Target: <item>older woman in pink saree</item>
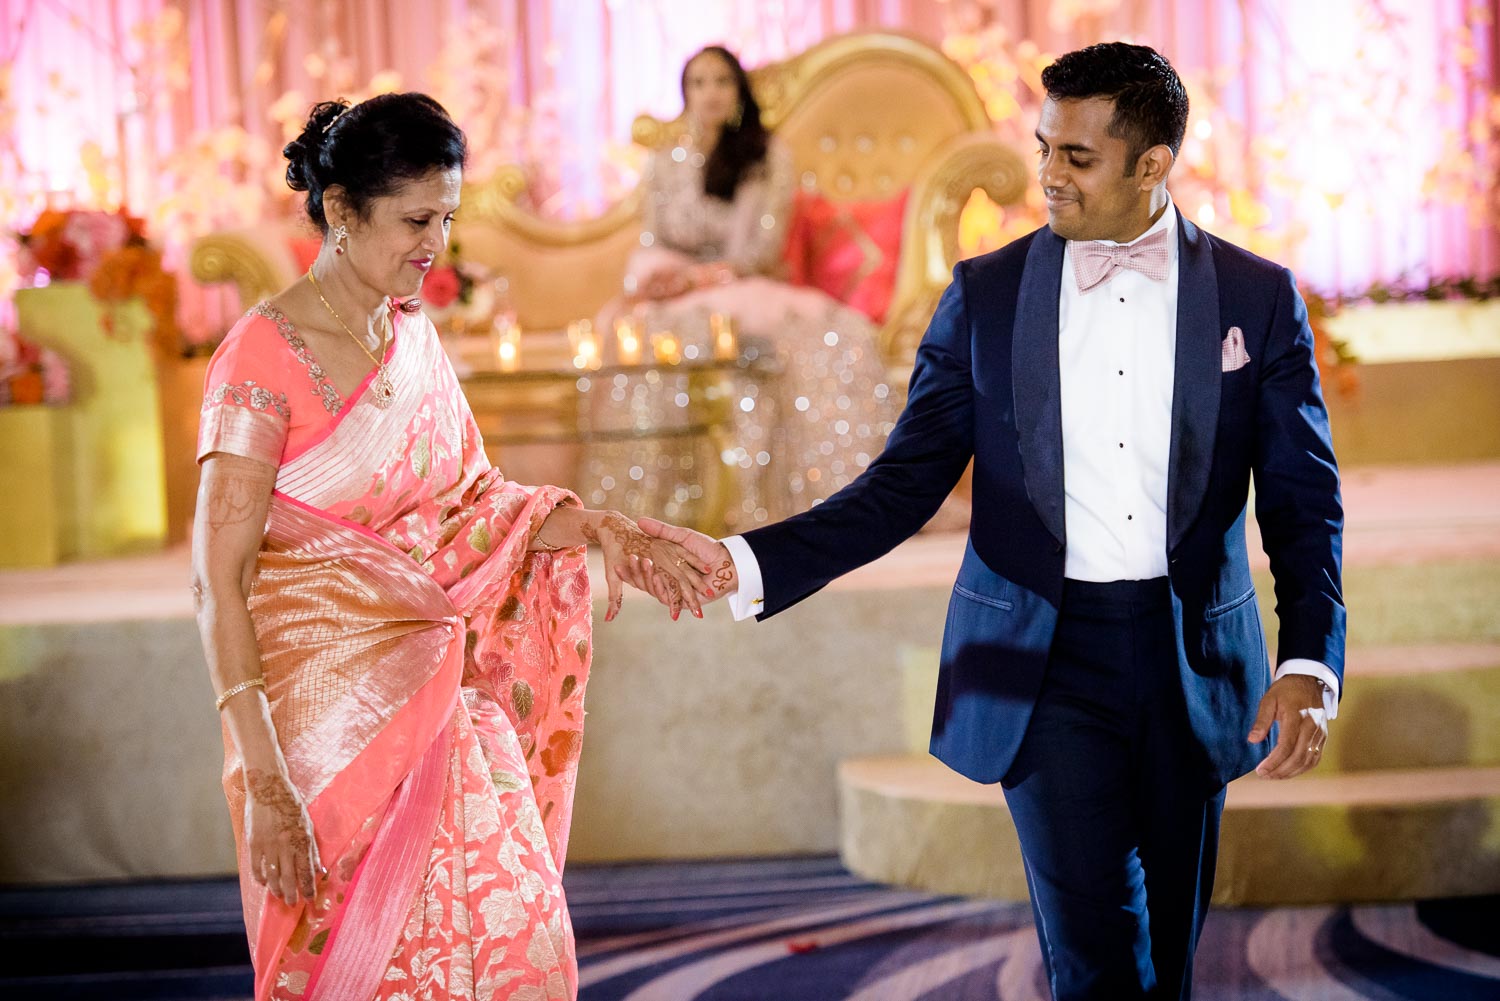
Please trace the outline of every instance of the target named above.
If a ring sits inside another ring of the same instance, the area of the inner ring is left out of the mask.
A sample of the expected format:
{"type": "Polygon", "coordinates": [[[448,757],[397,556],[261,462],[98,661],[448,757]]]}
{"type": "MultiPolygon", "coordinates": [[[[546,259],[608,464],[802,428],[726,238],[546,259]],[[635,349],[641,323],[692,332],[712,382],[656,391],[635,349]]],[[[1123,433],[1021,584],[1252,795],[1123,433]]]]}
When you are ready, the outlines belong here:
{"type": "Polygon", "coordinates": [[[305,280],[255,308],[230,332],[210,365],[198,447],[203,470],[194,536],[194,588],[200,625],[225,724],[225,789],[235,830],[257,999],[506,998],[544,1001],[576,997],[576,960],[561,882],[592,653],[591,596],[583,549],[590,541],[603,548],[613,618],[625,583],[646,584],[697,615],[707,568],[675,546],[650,539],[618,513],[585,511],[566,489],[511,484],[486,461],[480,434],[429,320],[393,305],[416,294],[457,207],[464,138],[438,105],[420,94],[316,107],[303,135],[287,148],[289,184],[309,193],[308,212],[325,233],[324,249],[305,280]]]}

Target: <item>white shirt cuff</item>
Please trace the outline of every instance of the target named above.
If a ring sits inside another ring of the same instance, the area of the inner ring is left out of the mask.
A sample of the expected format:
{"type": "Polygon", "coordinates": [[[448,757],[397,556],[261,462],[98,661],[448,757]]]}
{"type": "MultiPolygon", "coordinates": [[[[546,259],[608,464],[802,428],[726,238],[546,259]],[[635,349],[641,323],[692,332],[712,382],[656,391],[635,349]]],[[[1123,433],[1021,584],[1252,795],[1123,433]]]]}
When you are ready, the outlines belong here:
{"type": "Polygon", "coordinates": [[[738,589],[728,595],[728,602],[735,621],[740,621],[758,614],[762,610],[764,602],[764,591],[760,568],[751,548],[743,538],[736,535],[721,540],[727,549],[734,564],[738,582],[738,589]]]}
{"type": "Polygon", "coordinates": [[[1340,691],[1339,678],[1326,665],[1310,659],[1294,658],[1281,663],[1275,671],[1274,680],[1278,680],[1287,674],[1299,674],[1311,676],[1323,683],[1325,687],[1323,694],[1324,709],[1328,720],[1336,719],[1340,691]]]}

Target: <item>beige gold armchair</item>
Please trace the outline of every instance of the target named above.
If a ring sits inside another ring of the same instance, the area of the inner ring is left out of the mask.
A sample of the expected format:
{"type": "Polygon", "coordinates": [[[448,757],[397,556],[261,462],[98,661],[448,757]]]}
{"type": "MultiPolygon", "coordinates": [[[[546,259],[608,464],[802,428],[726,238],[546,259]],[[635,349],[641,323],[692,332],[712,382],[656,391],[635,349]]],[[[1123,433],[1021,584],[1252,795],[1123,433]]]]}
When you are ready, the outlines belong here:
{"type": "MultiPolygon", "coordinates": [[[[894,379],[902,385],[918,341],[958,258],[958,216],[976,187],[1002,206],[1022,199],[1029,172],[1020,155],[993,137],[981,100],[967,75],[939,51],[913,37],[889,33],[857,33],[830,39],[793,58],[757,69],[751,75],[766,122],[790,148],[805,185],[836,201],[889,197],[909,187],[896,285],[880,341],[894,379]]],[[[512,304],[522,327],[529,331],[557,330],[576,318],[589,317],[620,290],[627,259],[640,234],[639,190],[595,220],[560,222],[538,219],[518,203],[526,185],[520,169],[506,169],[465,187],[464,208],[454,229],[465,255],[507,276],[512,304]]],[[[296,268],[287,242],[293,228],[283,226],[210,234],[196,241],[191,257],[192,272],[200,282],[235,281],[245,307],[293,280],[296,268]]],[[[669,141],[678,133],[674,124],[643,116],[633,126],[634,139],[647,147],[669,141]]]]}

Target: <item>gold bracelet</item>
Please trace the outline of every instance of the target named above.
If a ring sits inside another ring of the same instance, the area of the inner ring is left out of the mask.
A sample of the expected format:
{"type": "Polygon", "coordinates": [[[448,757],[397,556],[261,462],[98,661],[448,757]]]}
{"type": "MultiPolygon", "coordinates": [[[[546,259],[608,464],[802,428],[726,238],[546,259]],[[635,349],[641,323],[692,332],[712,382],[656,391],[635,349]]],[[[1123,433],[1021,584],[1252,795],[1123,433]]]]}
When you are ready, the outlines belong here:
{"type": "Polygon", "coordinates": [[[571,547],[555,545],[542,538],[541,529],[539,529],[533,540],[539,551],[554,553],[559,552],[571,547]]]}
{"type": "Polygon", "coordinates": [[[231,687],[218,697],[216,701],[216,710],[221,711],[228,700],[238,694],[253,687],[265,688],[265,679],[261,677],[256,677],[241,682],[231,687]]]}

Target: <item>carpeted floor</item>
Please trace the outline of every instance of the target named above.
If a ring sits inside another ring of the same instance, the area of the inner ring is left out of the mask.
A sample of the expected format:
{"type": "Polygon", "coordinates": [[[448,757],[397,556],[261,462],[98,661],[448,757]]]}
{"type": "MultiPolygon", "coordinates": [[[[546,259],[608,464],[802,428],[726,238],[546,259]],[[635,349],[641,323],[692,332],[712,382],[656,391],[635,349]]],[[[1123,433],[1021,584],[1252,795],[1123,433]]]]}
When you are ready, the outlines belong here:
{"type": "MultiPolygon", "coordinates": [[[[1040,958],[1028,906],[898,891],[860,881],[829,857],[573,868],[567,880],[578,941],[583,1001],[1046,1001],[1040,958]]],[[[1215,911],[1198,954],[1195,995],[1201,1001],[1475,1001],[1500,998],[1500,896],[1378,906],[1215,911]]],[[[241,999],[249,996],[250,978],[235,882],[219,880],[49,889],[0,890],[0,997],[8,999],[241,999]]]]}

